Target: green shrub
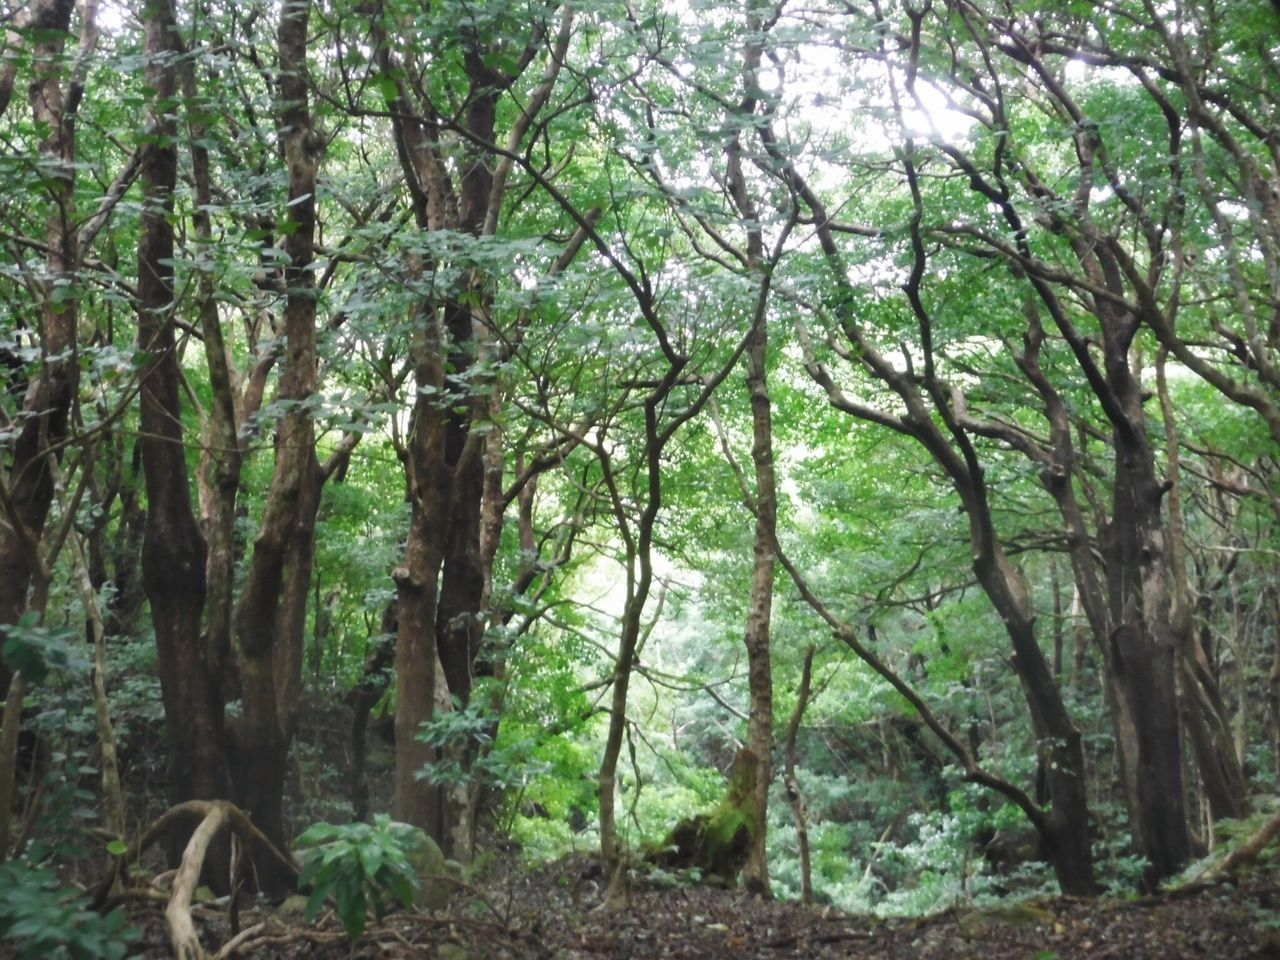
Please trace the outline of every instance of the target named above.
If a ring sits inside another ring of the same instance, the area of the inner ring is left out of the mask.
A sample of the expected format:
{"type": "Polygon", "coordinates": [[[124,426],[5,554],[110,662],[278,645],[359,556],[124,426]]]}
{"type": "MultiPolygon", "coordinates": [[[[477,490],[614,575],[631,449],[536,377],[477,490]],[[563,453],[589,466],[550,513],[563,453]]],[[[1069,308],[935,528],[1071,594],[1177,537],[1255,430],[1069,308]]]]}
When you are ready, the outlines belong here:
{"type": "Polygon", "coordinates": [[[364,932],[369,909],[379,921],[394,902],[410,908],[419,881],[409,858],[422,841],[422,832],[410,825],[393,821],[387,815],[377,815],[372,824],[356,823],[337,825],[322,823],[313,825],[297,839],[295,846],[300,849],[303,868],[299,881],[302,886],[310,885],[312,890],[306,909],[306,920],[311,923],[329,897],[334,899],[338,915],[349,937],[354,939],[364,932]]]}
{"type": "Polygon", "coordinates": [[[137,930],[126,927],[126,916],[117,909],[103,916],[91,910],[85,897],[76,890],[63,887],[54,872],[46,865],[35,865],[22,861],[0,863],[0,889],[5,893],[0,899],[0,939],[13,942],[21,960],[122,960],[126,955],[128,942],[140,936],[137,930]]]}

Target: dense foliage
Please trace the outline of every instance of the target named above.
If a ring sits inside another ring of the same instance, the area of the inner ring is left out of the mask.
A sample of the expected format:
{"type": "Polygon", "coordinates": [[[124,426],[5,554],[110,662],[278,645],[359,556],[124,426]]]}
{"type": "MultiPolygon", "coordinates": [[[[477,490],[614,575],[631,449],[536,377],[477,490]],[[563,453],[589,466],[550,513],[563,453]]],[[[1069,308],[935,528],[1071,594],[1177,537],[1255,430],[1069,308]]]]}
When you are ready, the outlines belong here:
{"type": "MultiPolygon", "coordinates": [[[[278,848],[308,846],[312,915],[333,891],[349,933],[414,891],[402,841],[420,828],[465,863],[513,839],[530,859],[598,851],[613,890],[697,813],[718,808],[736,762],[755,765],[733,797],[748,887],[878,913],[913,913],[1049,888],[1076,894],[1153,887],[1234,836],[1231,824],[1270,810],[1280,769],[1280,67],[1274,5],[1220,0],[818,4],[505,0],[80,3],[37,0],[6,10],[0,70],[0,693],[0,864],[22,900],[5,901],[0,936],[27,938],[47,913],[64,955],[123,955],[123,917],[90,914],[52,878],[122,852],[165,808],[193,799],[234,801],[278,848]],[[58,829],[84,838],[74,851],[51,842],[58,829]]],[[[297,884],[278,858],[254,847],[258,884],[279,895],[297,884]]],[[[212,845],[205,880],[226,887],[230,848],[212,845]]],[[[176,864],[192,828],[175,819],[164,845],[176,864]]]]}

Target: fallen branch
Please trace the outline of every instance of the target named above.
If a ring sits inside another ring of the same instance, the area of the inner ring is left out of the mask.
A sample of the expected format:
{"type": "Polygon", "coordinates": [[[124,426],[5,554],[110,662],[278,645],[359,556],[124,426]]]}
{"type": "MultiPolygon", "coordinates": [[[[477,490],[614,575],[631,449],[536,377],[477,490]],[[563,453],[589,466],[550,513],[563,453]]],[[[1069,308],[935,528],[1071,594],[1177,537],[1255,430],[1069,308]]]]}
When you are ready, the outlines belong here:
{"type": "Polygon", "coordinates": [[[1280,832],[1280,811],[1272,816],[1244,843],[1215,865],[1208,867],[1179,890],[1198,889],[1204,885],[1234,872],[1243,866],[1253,862],[1280,832]]]}

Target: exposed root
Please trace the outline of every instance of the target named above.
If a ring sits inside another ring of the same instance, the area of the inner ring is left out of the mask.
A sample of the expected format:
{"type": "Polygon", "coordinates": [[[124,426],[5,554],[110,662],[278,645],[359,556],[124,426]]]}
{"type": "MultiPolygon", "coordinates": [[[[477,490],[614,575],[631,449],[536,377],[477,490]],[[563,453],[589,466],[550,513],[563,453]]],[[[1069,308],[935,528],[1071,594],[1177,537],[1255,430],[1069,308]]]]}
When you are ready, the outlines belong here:
{"type": "Polygon", "coordinates": [[[295,875],[301,870],[293,857],[281,852],[253,823],[248,814],[228,801],[192,800],[173,806],[158,818],[126,853],[112,861],[107,872],[94,888],[94,904],[99,907],[105,902],[116,876],[170,829],[175,822],[198,818],[204,821],[216,810],[222,810],[219,828],[225,823],[244,841],[258,845],[295,875]]]}
{"type": "MultiPolygon", "coordinates": [[[[192,903],[210,844],[224,828],[229,828],[242,840],[262,847],[275,859],[295,874],[300,870],[292,857],[280,852],[241,809],[226,801],[205,801],[193,800],[172,807],[157,819],[139,840],[121,857],[114,859],[107,873],[99,883],[95,892],[99,900],[105,900],[115,878],[123,867],[136,859],[178,820],[199,817],[200,822],[188,841],[179,867],[174,875],[165,910],[165,916],[175,957],[179,960],[208,960],[209,956],[200,944],[192,914],[192,903]]],[[[216,954],[216,958],[226,957],[265,938],[253,939],[265,929],[261,924],[237,935],[216,954]]]]}

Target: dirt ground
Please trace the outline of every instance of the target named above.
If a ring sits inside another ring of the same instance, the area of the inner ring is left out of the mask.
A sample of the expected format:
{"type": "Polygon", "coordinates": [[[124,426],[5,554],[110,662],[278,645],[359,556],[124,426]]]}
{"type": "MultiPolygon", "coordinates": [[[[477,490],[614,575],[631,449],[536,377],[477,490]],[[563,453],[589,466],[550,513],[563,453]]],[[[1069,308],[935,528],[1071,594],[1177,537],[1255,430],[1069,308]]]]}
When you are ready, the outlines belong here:
{"type": "MultiPolygon", "coordinates": [[[[231,955],[267,960],[308,957],[331,960],[401,960],[406,957],[451,960],[567,960],[689,958],[695,960],[877,960],[893,958],[1012,960],[1174,960],[1179,957],[1224,960],[1280,959],[1280,874],[1272,872],[1198,891],[1125,901],[1054,898],[983,911],[958,909],[920,920],[879,921],[792,902],[767,902],[738,891],[696,886],[669,887],[637,879],[625,908],[604,907],[601,886],[583,862],[570,861],[512,874],[486,891],[461,891],[448,915],[393,914],[350,945],[331,914],[307,928],[298,916],[242,909],[238,923],[246,949],[231,955]]],[[[134,905],[130,912],[145,932],[133,955],[151,958],[170,954],[160,907],[134,905]]],[[[204,909],[198,917],[203,944],[213,957],[233,935],[226,914],[204,909]]]]}

